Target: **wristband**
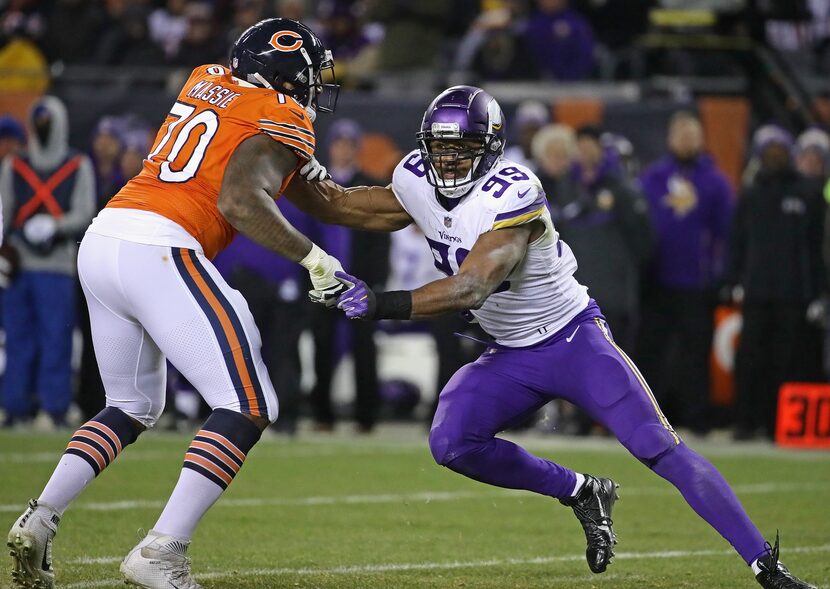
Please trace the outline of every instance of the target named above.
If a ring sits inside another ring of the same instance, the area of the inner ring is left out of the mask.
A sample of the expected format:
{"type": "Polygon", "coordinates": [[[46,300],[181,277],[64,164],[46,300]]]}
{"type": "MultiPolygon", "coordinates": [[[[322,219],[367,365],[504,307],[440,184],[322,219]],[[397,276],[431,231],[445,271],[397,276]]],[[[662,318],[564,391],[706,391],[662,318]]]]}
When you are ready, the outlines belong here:
{"type": "Polygon", "coordinates": [[[373,318],[377,320],[386,319],[410,320],[412,312],[412,295],[411,291],[391,291],[382,293],[376,295],[376,309],[373,318]]]}

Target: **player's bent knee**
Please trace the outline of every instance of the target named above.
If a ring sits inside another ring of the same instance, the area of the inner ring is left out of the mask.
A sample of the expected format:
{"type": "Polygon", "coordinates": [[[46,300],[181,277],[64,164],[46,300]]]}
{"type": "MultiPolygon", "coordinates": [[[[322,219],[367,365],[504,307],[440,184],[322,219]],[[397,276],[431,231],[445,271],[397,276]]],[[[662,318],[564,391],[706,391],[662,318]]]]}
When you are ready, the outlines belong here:
{"type": "Polygon", "coordinates": [[[274,394],[272,404],[268,411],[268,415],[263,418],[267,420],[266,426],[272,424],[276,422],[279,416],[279,405],[276,397],[274,394]]]}
{"type": "Polygon", "coordinates": [[[246,418],[252,423],[261,431],[268,427],[273,421],[269,418],[263,416],[259,416],[248,414],[242,414],[242,416],[246,418]]]}
{"type": "Polygon", "coordinates": [[[476,449],[480,444],[476,442],[461,429],[450,427],[445,422],[440,425],[434,426],[430,432],[429,439],[430,450],[436,463],[442,466],[449,466],[451,462],[464,455],[476,449]]]}
{"type": "Polygon", "coordinates": [[[158,403],[150,403],[145,400],[139,401],[116,401],[111,399],[107,399],[107,406],[118,409],[132,420],[139,423],[145,429],[150,429],[156,424],[164,409],[164,402],[158,403]]]}
{"type": "Polygon", "coordinates": [[[639,460],[650,467],[661,457],[676,447],[679,443],[678,439],[674,433],[661,424],[655,423],[645,423],[635,429],[627,440],[623,441],[623,445],[639,460]]]}
{"type": "Polygon", "coordinates": [[[447,464],[448,461],[447,456],[449,454],[450,442],[442,426],[435,426],[430,430],[429,437],[429,445],[431,453],[436,463],[443,466],[447,464]]]}

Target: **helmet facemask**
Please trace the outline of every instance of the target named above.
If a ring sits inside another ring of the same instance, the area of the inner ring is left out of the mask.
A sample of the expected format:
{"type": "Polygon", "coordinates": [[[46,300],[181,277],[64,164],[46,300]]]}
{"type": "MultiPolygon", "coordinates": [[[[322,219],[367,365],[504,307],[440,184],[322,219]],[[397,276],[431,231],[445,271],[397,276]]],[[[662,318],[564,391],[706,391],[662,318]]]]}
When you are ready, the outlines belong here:
{"type": "Polygon", "coordinates": [[[336,83],[333,58],[330,50],[326,50],[322,61],[316,69],[313,61],[304,47],[300,47],[299,51],[307,65],[306,69],[298,73],[291,81],[277,74],[271,82],[258,72],[251,75],[258,84],[263,86],[291,96],[303,105],[313,123],[317,112],[334,112],[338,98],[340,85],[336,83]],[[329,81],[324,82],[324,78],[329,81]]]}
{"type": "Polygon", "coordinates": [[[456,123],[434,123],[430,131],[418,132],[417,137],[422,157],[425,163],[428,182],[444,196],[450,198],[459,198],[465,195],[482,175],[481,171],[482,161],[488,150],[492,148],[492,142],[495,137],[489,134],[460,132],[456,123]]]}

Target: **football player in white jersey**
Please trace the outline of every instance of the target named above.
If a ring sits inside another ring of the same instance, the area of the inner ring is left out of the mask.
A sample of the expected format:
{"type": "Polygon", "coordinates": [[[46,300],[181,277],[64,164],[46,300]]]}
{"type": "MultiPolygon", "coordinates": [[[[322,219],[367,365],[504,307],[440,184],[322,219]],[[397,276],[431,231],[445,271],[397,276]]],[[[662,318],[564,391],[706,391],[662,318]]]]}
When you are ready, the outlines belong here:
{"type": "Polygon", "coordinates": [[[731,488],[710,462],[686,446],[666,420],[645,380],[625,352],[618,347],[598,306],[572,276],[578,265],[572,253],[553,228],[539,180],[527,168],[503,158],[504,140],[503,114],[495,99],[479,88],[458,85],[441,93],[428,107],[417,135],[419,148],[406,156],[396,168],[391,186],[342,188],[326,178],[325,169],[313,160],[300,170],[304,180],[294,180],[285,194],[301,208],[325,221],[365,230],[396,231],[414,222],[424,233],[438,269],[448,276],[411,291],[372,292],[362,280],[341,272],[338,277],[350,288],[338,298],[338,306],[352,319],[426,319],[456,312],[470,312],[494,340],[478,359],[458,370],[442,391],[428,441],[436,462],[475,480],[504,488],[524,489],[554,498],[571,507],[586,532],[588,565],[595,574],[607,570],[616,542],[611,515],[618,489],[613,480],[580,473],[533,455],[496,435],[557,397],[573,402],[610,430],[637,459],[677,487],[690,506],[735,547],[765,589],[806,589],[814,587],[796,578],[778,561],[778,539],[772,548],[749,518],[731,488]]]}

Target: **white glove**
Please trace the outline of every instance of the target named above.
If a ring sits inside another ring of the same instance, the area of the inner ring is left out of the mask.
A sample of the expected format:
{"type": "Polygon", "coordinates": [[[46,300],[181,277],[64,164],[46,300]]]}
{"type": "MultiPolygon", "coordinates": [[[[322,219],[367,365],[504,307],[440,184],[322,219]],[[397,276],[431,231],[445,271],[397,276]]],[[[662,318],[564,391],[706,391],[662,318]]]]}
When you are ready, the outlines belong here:
{"type": "Polygon", "coordinates": [[[313,302],[325,305],[328,309],[336,306],[338,296],[347,289],[345,285],[335,277],[335,273],[344,271],[338,259],[328,254],[316,245],[312,243],[312,248],[308,255],[299,263],[309,271],[313,289],[309,291],[309,297],[313,302]]]}
{"type": "Polygon", "coordinates": [[[824,300],[818,299],[811,302],[808,306],[806,312],[806,318],[808,322],[814,325],[823,325],[827,317],[827,309],[824,300]]]}
{"type": "Polygon", "coordinates": [[[25,222],[22,229],[24,237],[29,243],[35,246],[46,244],[54,238],[57,230],[57,224],[55,218],[48,214],[43,213],[32,216],[29,220],[25,222]]]}
{"type": "Polygon", "coordinates": [[[322,181],[330,177],[326,169],[314,156],[303,166],[299,169],[299,173],[302,178],[307,181],[310,182],[322,181]]]}

